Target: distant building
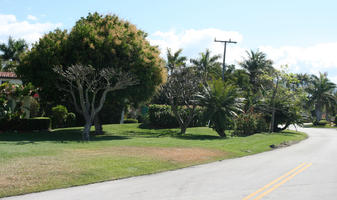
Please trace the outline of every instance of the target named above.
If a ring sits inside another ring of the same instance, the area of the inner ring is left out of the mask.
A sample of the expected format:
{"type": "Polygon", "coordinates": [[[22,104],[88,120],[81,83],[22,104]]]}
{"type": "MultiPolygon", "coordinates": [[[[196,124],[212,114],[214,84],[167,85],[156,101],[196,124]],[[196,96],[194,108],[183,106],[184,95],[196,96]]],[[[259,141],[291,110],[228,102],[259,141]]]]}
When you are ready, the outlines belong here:
{"type": "Polygon", "coordinates": [[[22,84],[22,82],[17,76],[14,72],[0,72],[0,85],[6,82],[7,82],[14,84],[22,84]]]}

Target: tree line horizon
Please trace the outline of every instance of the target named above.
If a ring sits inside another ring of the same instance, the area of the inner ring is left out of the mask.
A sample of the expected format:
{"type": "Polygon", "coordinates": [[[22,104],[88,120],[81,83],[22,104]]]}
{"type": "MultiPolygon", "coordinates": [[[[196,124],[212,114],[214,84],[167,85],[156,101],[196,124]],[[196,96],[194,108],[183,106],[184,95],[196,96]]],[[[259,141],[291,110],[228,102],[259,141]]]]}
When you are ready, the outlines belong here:
{"type": "MultiPolygon", "coordinates": [[[[181,134],[185,133],[198,107],[203,107],[204,119],[220,136],[226,137],[225,131],[231,129],[237,129],[237,135],[247,135],[264,131],[275,132],[286,129],[290,124],[301,124],[306,121],[319,122],[323,116],[330,122],[336,115],[337,101],[336,85],[328,79],[327,73],[321,73],[317,76],[312,74],[302,73],[289,73],[285,65],[279,69],[275,68],[272,60],[268,59],[266,54],[258,50],[246,51],[247,56],[236,65],[227,65],[222,79],[221,55],[212,55],[209,49],[200,53],[199,57],[190,59],[182,55],[183,48],[174,52],[168,47],[166,54],[166,59],[162,58],[158,46],[151,45],[147,39],[147,34],[129,22],[122,19],[115,15],[102,15],[98,13],[89,13],[89,15],[78,20],[70,31],[57,29],[46,34],[29,49],[27,43],[22,39],[16,40],[10,37],[7,44],[0,44],[0,58],[1,71],[11,71],[17,73],[24,83],[32,83],[35,87],[40,88],[41,106],[45,114],[54,105],[61,104],[76,108],[76,113],[82,113],[84,119],[88,119],[86,125],[94,124],[98,131],[101,127],[101,119],[117,113],[124,113],[127,107],[131,106],[135,108],[145,104],[163,104],[170,105],[181,129],[181,134]],[[128,77],[129,82],[112,92],[111,88],[124,80],[119,77],[128,77]],[[96,78],[101,78],[105,85],[91,84],[96,78]],[[114,113],[103,113],[111,107],[114,113]],[[106,87],[110,87],[110,92],[105,92],[106,87]],[[79,77],[85,77],[80,84],[79,77]],[[106,97],[102,100],[98,101],[102,95],[106,97]],[[97,107],[101,108],[93,112],[97,107]]],[[[90,138],[88,128],[86,128],[86,139],[90,138]]]]}

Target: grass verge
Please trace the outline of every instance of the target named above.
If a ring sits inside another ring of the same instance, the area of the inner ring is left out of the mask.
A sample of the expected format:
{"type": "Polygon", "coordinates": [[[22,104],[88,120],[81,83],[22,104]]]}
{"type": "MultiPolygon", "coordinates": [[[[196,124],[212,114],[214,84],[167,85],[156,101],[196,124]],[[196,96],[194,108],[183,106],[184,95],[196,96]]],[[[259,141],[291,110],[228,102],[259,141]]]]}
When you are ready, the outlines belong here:
{"type": "Polygon", "coordinates": [[[322,125],[313,125],[312,123],[308,123],[302,126],[305,128],[337,128],[337,126],[335,125],[328,124],[322,125]]]}
{"type": "Polygon", "coordinates": [[[176,169],[198,164],[219,160],[244,156],[270,150],[272,144],[277,146],[283,143],[303,140],[307,136],[303,133],[291,131],[271,134],[257,134],[247,137],[231,137],[227,139],[222,139],[211,129],[205,127],[189,128],[185,136],[178,136],[179,129],[144,129],[138,128],[138,124],[126,124],[122,125],[104,125],[105,135],[94,136],[90,142],[80,142],[81,128],[74,128],[58,129],[52,132],[12,133],[0,133],[0,197],[9,196],[85,184],[134,176],[176,169]]]}

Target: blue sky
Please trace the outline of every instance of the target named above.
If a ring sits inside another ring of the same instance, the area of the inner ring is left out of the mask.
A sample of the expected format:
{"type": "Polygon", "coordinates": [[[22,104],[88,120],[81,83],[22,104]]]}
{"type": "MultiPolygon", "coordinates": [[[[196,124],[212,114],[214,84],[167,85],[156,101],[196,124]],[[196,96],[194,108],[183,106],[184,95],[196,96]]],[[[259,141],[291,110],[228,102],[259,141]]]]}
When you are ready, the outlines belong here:
{"type": "Polygon", "coordinates": [[[149,39],[152,44],[159,45],[164,55],[167,47],[176,50],[180,48],[184,49],[183,53],[190,58],[194,58],[208,47],[215,55],[223,52],[221,45],[213,42],[214,37],[221,39],[231,38],[239,42],[229,47],[227,57],[229,63],[238,63],[245,55],[245,51],[251,49],[259,49],[267,54],[269,58],[274,59],[276,67],[285,64],[289,64],[289,70],[295,72],[305,72],[309,73],[328,72],[331,79],[337,83],[337,5],[336,1],[328,0],[315,1],[293,0],[274,1],[260,0],[251,1],[235,0],[210,0],[206,1],[196,0],[192,1],[174,0],[166,1],[144,0],[140,1],[124,0],[67,1],[61,0],[56,1],[30,0],[0,0],[0,41],[5,42],[11,34],[16,38],[24,38],[30,42],[34,42],[45,33],[58,27],[62,29],[70,29],[79,18],[96,11],[103,14],[116,14],[132,23],[149,34],[149,39]]]}

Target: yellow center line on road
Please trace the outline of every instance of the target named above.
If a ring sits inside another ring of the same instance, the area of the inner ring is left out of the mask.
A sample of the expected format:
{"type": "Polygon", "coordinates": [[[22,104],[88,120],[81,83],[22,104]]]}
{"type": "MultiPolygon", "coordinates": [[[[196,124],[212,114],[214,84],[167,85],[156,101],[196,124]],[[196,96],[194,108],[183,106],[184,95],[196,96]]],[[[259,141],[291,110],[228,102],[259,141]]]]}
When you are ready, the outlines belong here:
{"type": "Polygon", "coordinates": [[[279,187],[283,184],[285,183],[294,177],[298,174],[300,173],[312,165],[312,163],[311,163],[307,164],[307,165],[296,172],[279,183],[273,186],[272,188],[265,192],[260,195],[253,200],[258,200],[262,198],[264,196],[268,194],[274,190],[279,187]]]}
{"type": "MultiPolygon", "coordinates": [[[[301,164],[295,168],[291,170],[285,174],[269,183],[258,190],[254,192],[242,199],[243,200],[247,200],[261,192],[273,185],[279,181],[293,173],[300,168],[307,164],[308,163],[303,163],[301,164]]],[[[260,195],[260,196],[256,198],[262,198],[264,195],[263,196],[260,195]]],[[[296,175],[300,172],[296,173],[295,174],[295,175],[292,175],[292,177],[296,175]]],[[[269,192],[267,193],[269,193],[273,190],[269,191],[268,189],[269,192]]],[[[304,169],[302,171],[306,168],[308,167],[304,167],[304,169]]],[[[290,180],[289,178],[288,180],[290,180]]],[[[275,187],[274,189],[276,189],[275,187]]]]}

